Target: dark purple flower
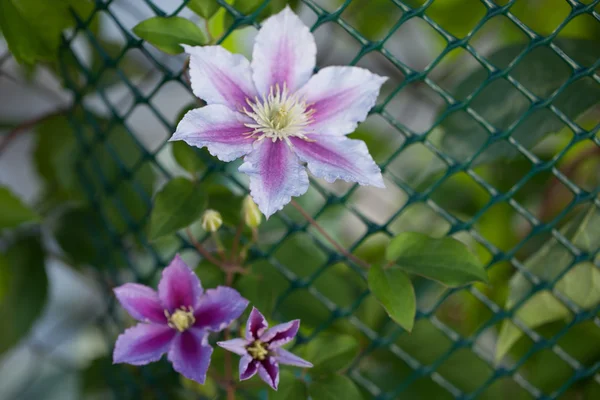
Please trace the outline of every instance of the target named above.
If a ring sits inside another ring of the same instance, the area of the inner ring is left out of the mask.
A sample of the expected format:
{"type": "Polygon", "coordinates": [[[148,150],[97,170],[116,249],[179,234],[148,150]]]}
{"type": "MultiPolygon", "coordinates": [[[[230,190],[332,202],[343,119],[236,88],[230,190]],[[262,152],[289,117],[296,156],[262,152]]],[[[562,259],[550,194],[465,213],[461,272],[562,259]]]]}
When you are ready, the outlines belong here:
{"type": "Polygon", "coordinates": [[[261,379],[276,390],[279,382],[279,364],[309,368],[314,365],[280,347],[292,340],[296,336],[300,323],[300,319],[281,324],[268,329],[268,324],[265,318],[257,309],[253,308],[247,322],[245,339],[240,338],[217,343],[220,347],[242,356],[239,365],[240,380],[246,380],[258,373],[261,379]]]}
{"type": "Polygon", "coordinates": [[[220,286],[214,289],[209,289],[204,292],[198,277],[177,255],[163,271],[161,280],[158,286],[158,293],[149,287],[140,284],[130,283],[117,287],[114,291],[119,301],[131,316],[142,323],[128,329],[117,338],[113,355],[113,363],[126,363],[134,365],[144,365],[158,360],[166,353],[175,370],[187,378],[204,384],[213,349],[207,342],[208,331],[220,331],[229,325],[241,315],[248,305],[248,301],[232,288],[220,286]]]}

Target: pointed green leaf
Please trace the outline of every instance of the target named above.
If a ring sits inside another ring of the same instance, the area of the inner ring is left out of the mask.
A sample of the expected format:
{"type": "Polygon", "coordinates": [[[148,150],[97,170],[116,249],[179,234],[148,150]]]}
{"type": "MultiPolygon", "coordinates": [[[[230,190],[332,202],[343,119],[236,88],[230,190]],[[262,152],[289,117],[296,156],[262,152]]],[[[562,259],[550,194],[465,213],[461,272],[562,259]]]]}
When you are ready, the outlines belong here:
{"type": "Polygon", "coordinates": [[[177,163],[194,177],[207,168],[196,152],[194,148],[182,141],[177,141],[172,143],[172,149],[173,155],[177,163]]]}
{"type": "Polygon", "coordinates": [[[143,21],[133,28],[134,33],[141,38],[147,41],[165,53],[176,54],[183,52],[181,44],[196,45],[200,46],[206,44],[206,37],[200,28],[192,22],[182,17],[154,17],[143,21]]]}
{"type": "Polygon", "coordinates": [[[207,20],[211,18],[218,10],[220,6],[216,0],[191,0],[186,4],[192,11],[207,20]]]}
{"type": "Polygon", "coordinates": [[[277,391],[269,391],[269,400],[305,400],[308,398],[307,393],[307,387],[305,382],[297,377],[291,372],[283,369],[280,374],[280,382],[277,391]]]}
{"type": "Polygon", "coordinates": [[[398,269],[390,269],[384,270],[381,265],[376,264],[371,267],[368,274],[368,282],[369,288],[375,297],[393,320],[406,330],[410,332],[413,328],[416,311],[416,300],[413,286],[409,278],[405,273],[398,269]]]}
{"type": "Polygon", "coordinates": [[[362,400],[363,398],[359,390],[353,382],[348,377],[341,375],[332,375],[324,379],[316,381],[309,386],[309,394],[313,400],[362,400]]]}
{"type": "Polygon", "coordinates": [[[26,337],[30,329],[41,313],[46,302],[48,283],[44,260],[44,252],[40,240],[34,237],[20,239],[9,248],[4,256],[4,262],[6,268],[0,275],[0,279],[5,280],[0,286],[5,288],[1,297],[0,308],[0,320],[8,322],[3,324],[0,340],[0,355],[26,337]]]}
{"type": "Polygon", "coordinates": [[[450,287],[458,286],[477,281],[487,282],[487,274],[480,261],[464,244],[457,240],[449,237],[439,238],[432,238],[424,234],[412,232],[406,232],[395,237],[390,243],[386,252],[386,258],[390,261],[395,261],[400,268],[408,272],[420,275],[424,277],[438,281],[450,287]]]}
{"type": "Polygon", "coordinates": [[[5,229],[14,228],[26,222],[35,222],[39,221],[39,216],[25,204],[6,187],[0,187],[0,230],[5,229]]]}
{"type": "Polygon", "coordinates": [[[157,193],[151,213],[150,218],[150,233],[149,235],[151,240],[173,233],[180,229],[190,225],[200,218],[201,214],[205,208],[206,197],[202,188],[196,183],[184,178],[175,178],[169,182],[157,193]]]}
{"type": "Polygon", "coordinates": [[[354,337],[347,335],[325,333],[318,336],[307,344],[302,354],[305,359],[315,365],[310,371],[312,375],[326,374],[338,372],[348,367],[357,355],[359,350],[359,343],[354,337]]]}

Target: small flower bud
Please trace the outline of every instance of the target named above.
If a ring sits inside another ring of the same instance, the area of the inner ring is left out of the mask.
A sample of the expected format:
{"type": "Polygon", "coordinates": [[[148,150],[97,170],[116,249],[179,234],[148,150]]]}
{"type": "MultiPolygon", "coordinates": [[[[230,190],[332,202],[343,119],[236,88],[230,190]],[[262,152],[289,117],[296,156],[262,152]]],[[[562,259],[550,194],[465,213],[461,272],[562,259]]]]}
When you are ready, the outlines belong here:
{"type": "Polygon", "coordinates": [[[209,209],[204,212],[202,219],[202,227],[205,231],[210,232],[215,232],[221,227],[223,222],[221,214],[215,210],[209,209]]]}
{"type": "Polygon", "coordinates": [[[257,228],[260,224],[262,220],[262,215],[256,204],[250,196],[246,196],[243,201],[242,212],[244,220],[247,226],[251,228],[257,228]]]}

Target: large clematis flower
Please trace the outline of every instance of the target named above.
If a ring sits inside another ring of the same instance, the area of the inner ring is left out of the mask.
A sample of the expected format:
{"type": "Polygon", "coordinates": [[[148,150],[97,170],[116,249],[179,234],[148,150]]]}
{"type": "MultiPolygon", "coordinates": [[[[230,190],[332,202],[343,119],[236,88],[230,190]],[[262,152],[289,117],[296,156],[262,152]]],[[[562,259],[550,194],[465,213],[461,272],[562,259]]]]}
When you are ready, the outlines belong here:
{"type": "Polygon", "coordinates": [[[257,309],[253,308],[247,322],[245,337],[216,343],[221,347],[241,356],[239,367],[239,374],[240,380],[246,380],[258,373],[261,379],[275,390],[277,390],[279,379],[279,364],[308,368],[313,367],[311,363],[280,347],[294,339],[300,326],[300,320],[295,320],[277,325],[269,329],[267,321],[257,309]]]}
{"type": "Polygon", "coordinates": [[[141,322],[123,333],[117,339],[113,355],[113,363],[126,363],[134,365],[144,365],[158,360],[166,353],[175,370],[187,378],[204,384],[213,348],[207,343],[208,331],[219,331],[227,327],[243,313],[249,303],[235,290],[228,287],[219,287],[204,291],[196,274],[177,255],[163,272],[158,288],[158,293],[149,287],[134,283],[128,283],[114,289],[117,298],[123,307],[134,318],[141,322]]]}
{"type": "Polygon", "coordinates": [[[315,40],[309,30],[287,6],[283,11],[267,19],[256,36],[251,63],[241,55],[232,54],[220,46],[195,47],[183,45],[190,58],[190,76],[193,93],[208,104],[204,107],[189,111],[180,122],[171,140],[183,140],[191,146],[207,147],[211,154],[227,162],[245,155],[244,162],[238,170],[250,176],[250,189],[252,197],[267,218],[285,206],[293,196],[300,196],[308,190],[309,182],[303,163],[307,165],[312,174],[329,182],[339,179],[364,185],[385,187],[380,170],[370,155],[364,142],[348,139],[345,135],[354,131],[358,123],[364,120],[375,103],[381,86],[387,78],[379,76],[361,68],[336,66],[323,68],[313,76],[316,60],[315,40]]]}

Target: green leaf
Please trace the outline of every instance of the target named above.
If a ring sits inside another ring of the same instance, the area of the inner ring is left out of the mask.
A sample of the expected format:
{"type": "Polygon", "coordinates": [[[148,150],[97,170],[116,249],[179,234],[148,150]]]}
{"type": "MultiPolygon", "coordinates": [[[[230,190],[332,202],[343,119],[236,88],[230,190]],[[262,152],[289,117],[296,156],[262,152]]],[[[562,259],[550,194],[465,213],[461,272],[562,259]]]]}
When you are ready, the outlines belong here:
{"type": "Polygon", "coordinates": [[[408,331],[412,331],[416,310],[416,300],[413,286],[409,278],[405,273],[398,269],[389,269],[385,270],[381,265],[376,264],[371,267],[368,274],[368,280],[369,288],[373,294],[385,309],[389,316],[402,327],[408,331]]]}
{"type": "Polygon", "coordinates": [[[308,398],[307,393],[307,387],[305,382],[297,377],[289,371],[283,370],[280,374],[280,382],[277,391],[269,391],[269,400],[305,400],[308,398]]]}
{"type": "Polygon", "coordinates": [[[457,240],[449,237],[437,239],[420,233],[406,232],[395,237],[390,243],[386,252],[387,261],[395,261],[400,268],[408,272],[420,275],[440,282],[451,287],[460,286],[475,281],[487,282],[487,274],[479,260],[464,244],[457,240]]]}
{"type": "MultiPolygon", "coordinates": [[[[570,299],[581,308],[590,309],[600,304],[600,271],[591,261],[583,262],[572,265],[573,256],[569,250],[553,236],[548,242],[524,263],[527,270],[544,282],[553,281],[570,266],[570,270],[555,284],[555,289],[570,299]]],[[[536,293],[517,310],[515,316],[529,328],[534,329],[550,322],[571,319],[571,313],[568,308],[549,291],[545,290],[536,293]]],[[[584,252],[593,253],[597,251],[600,246],[600,210],[592,203],[587,210],[579,214],[561,229],[561,233],[574,245],[584,252]]],[[[506,305],[507,310],[513,307],[531,293],[533,286],[529,279],[523,273],[516,273],[509,283],[509,293],[506,305]]],[[[496,359],[501,360],[512,347],[524,334],[513,322],[506,320],[503,325],[500,332],[496,352],[496,359]]]]}
{"type": "Polygon", "coordinates": [[[362,400],[363,398],[360,392],[352,380],[345,376],[339,375],[331,375],[325,379],[314,382],[309,387],[309,393],[312,399],[313,400],[337,400],[341,399],[348,400],[362,400]]]}
{"type": "Polygon", "coordinates": [[[206,167],[196,152],[194,148],[182,141],[173,142],[172,147],[173,155],[177,163],[194,177],[195,177],[206,169],[206,167]]]}
{"type": "Polygon", "coordinates": [[[64,29],[73,25],[75,21],[72,15],[72,10],[84,20],[93,9],[91,2],[76,0],[58,0],[54,1],[34,0],[2,0],[0,4],[0,26],[11,52],[19,63],[32,64],[39,61],[52,61],[56,59],[61,41],[61,34],[64,29]]]}
{"type": "Polygon", "coordinates": [[[5,254],[5,261],[7,268],[0,277],[7,280],[0,285],[6,289],[0,304],[0,320],[11,322],[3,324],[2,333],[0,337],[0,355],[16,344],[27,335],[30,329],[41,313],[46,302],[48,283],[44,260],[44,252],[39,238],[30,237],[21,239],[10,247],[5,254]]]}
{"type": "Polygon", "coordinates": [[[198,219],[205,208],[205,194],[203,189],[197,184],[184,178],[174,178],[169,182],[157,193],[151,213],[150,218],[150,239],[153,240],[158,238],[175,232],[180,229],[190,225],[198,219]]]}
{"type": "Polygon", "coordinates": [[[55,231],[55,236],[57,241],[70,260],[74,265],[91,264],[97,261],[99,256],[98,249],[94,241],[94,237],[88,233],[91,227],[97,228],[100,222],[97,213],[89,209],[70,209],[61,215],[57,223],[57,227],[55,231]]]}
{"type": "MultiPolygon", "coordinates": [[[[523,119],[510,135],[527,148],[531,148],[550,133],[559,131],[565,124],[547,108],[541,108],[527,114],[531,105],[529,100],[505,79],[497,79],[481,91],[471,102],[471,107],[497,129],[508,129],[518,120],[523,119]]],[[[442,143],[443,150],[460,161],[464,161],[477,154],[476,165],[502,159],[510,159],[520,154],[516,148],[505,140],[493,144],[480,154],[478,153],[489,137],[488,132],[466,112],[461,111],[453,113],[441,123],[445,133],[442,143]]],[[[524,55],[516,66],[511,72],[511,76],[541,99],[547,99],[573,74],[573,69],[548,46],[541,46],[524,55]]],[[[600,86],[592,78],[581,78],[567,86],[551,103],[573,120],[600,101],[600,86]]],[[[600,48],[596,41],[573,39],[557,39],[552,42],[582,66],[589,67],[600,58],[600,48]]],[[[498,68],[505,68],[523,51],[522,43],[501,48],[487,59],[498,68]]],[[[488,71],[481,69],[465,79],[454,91],[456,99],[466,99],[487,77],[488,71]]]]}
{"type": "Polygon", "coordinates": [[[218,10],[220,7],[216,0],[190,0],[187,5],[192,11],[207,20],[211,18],[218,10]]]}
{"type": "Polygon", "coordinates": [[[206,37],[200,28],[192,22],[182,17],[154,17],[143,21],[134,27],[133,31],[136,35],[150,43],[165,53],[176,54],[183,52],[181,44],[196,45],[204,45],[206,42],[206,37]]]}
{"type": "Polygon", "coordinates": [[[303,352],[303,357],[315,365],[310,371],[311,375],[316,376],[320,374],[327,374],[339,372],[350,366],[350,365],[357,355],[359,350],[359,343],[353,336],[328,333],[323,333],[318,336],[307,344],[303,352]]]}
{"type": "Polygon", "coordinates": [[[6,187],[0,187],[0,211],[0,230],[14,228],[24,223],[31,222],[35,222],[39,221],[39,216],[25,204],[6,187]]]}

